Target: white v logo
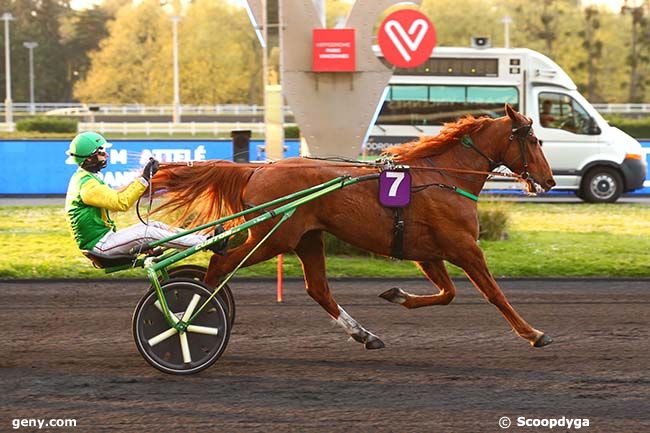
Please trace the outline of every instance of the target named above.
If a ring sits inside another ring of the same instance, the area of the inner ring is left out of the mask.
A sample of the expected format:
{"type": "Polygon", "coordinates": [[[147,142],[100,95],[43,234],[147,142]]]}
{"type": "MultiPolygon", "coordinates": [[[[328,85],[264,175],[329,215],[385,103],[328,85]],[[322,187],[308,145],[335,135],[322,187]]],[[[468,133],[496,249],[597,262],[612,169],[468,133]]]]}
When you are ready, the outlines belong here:
{"type": "Polygon", "coordinates": [[[407,33],[400,23],[395,20],[388,21],[385,26],[385,31],[406,62],[411,61],[411,53],[416,51],[420,45],[429,27],[428,22],[421,18],[413,21],[407,33]]]}

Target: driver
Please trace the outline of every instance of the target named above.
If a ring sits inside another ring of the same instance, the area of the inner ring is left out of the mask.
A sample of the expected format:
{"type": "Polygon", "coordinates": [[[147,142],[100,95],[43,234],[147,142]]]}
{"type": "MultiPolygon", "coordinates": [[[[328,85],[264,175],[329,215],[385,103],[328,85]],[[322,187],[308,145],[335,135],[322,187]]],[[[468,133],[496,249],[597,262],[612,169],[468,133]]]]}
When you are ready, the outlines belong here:
{"type": "MultiPolygon", "coordinates": [[[[158,171],[159,163],[154,159],[150,160],[139,177],[121,191],[116,191],[105,184],[97,174],[107,165],[108,156],[104,149],[107,142],[103,136],[95,132],[83,132],[75,137],[70,144],[68,153],[80,167],[70,179],[66,197],[65,212],[79,249],[106,255],[128,255],[133,248],[142,247],[150,242],[174,235],[180,231],[161,222],[152,221],[147,225],[141,223],[119,230],[109,215],[109,211],[127,211],[147,189],[152,176],[158,171]]],[[[168,247],[184,249],[206,241],[209,237],[199,234],[189,234],[164,245],[168,247]]],[[[223,247],[220,242],[210,248],[216,252],[221,252],[223,247]]]]}
{"type": "Polygon", "coordinates": [[[556,120],[555,116],[551,113],[552,107],[552,101],[547,99],[543,101],[542,106],[542,110],[540,114],[540,124],[544,127],[549,128],[553,127],[556,120]]]}

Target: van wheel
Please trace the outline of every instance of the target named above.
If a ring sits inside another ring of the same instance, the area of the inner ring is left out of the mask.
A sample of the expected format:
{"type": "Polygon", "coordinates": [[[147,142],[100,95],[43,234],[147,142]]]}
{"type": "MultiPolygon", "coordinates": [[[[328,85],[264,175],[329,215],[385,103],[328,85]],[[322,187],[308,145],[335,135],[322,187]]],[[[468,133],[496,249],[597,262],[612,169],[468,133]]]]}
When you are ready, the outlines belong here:
{"type": "Polygon", "coordinates": [[[607,167],[595,167],[588,172],[582,179],[580,195],[583,200],[592,203],[613,203],[622,195],[624,186],[621,175],[614,169],[607,167]]]}

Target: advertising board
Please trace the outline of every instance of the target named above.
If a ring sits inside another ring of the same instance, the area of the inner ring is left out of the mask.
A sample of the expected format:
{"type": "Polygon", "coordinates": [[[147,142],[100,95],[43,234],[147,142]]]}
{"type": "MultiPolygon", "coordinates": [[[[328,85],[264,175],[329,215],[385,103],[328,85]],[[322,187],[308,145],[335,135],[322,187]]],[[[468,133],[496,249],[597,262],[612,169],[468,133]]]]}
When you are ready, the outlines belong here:
{"type": "MultiPolygon", "coordinates": [[[[0,140],[0,195],[65,194],[69,178],[78,167],[66,154],[69,144],[69,140],[0,140]]],[[[109,166],[101,172],[104,181],[112,187],[117,188],[125,185],[140,174],[142,168],[150,156],[165,162],[201,161],[211,159],[233,160],[233,147],[230,140],[111,140],[111,146],[106,149],[109,156],[109,166]]],[[[264,141],[251,139],[249,153],[252,162],[265,161],[264,141]]],[[[286,140],[284,157],[299,156],[299,140],[286,140]]]]}

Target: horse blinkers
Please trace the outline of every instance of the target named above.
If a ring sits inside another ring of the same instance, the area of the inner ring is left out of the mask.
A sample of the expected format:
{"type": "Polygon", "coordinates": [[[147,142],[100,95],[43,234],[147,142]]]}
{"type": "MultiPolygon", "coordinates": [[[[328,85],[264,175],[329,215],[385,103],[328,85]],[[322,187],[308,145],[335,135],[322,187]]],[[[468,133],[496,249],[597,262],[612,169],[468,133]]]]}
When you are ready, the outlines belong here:
{"type": "Polygon", "coordinates": [[[531,176],[528,170],[528,159],[526,155],[526,142],[527,136],[534,136],[532,129],[532,120],[531,123],[527,125],[517,127],[512,129],[509,138],[508,149],[512,141],[516,138],[518,142],[520,151],[520,158],[523,163],[523,169],[519,176],[524,180],[528,180],[531,176]]]}

